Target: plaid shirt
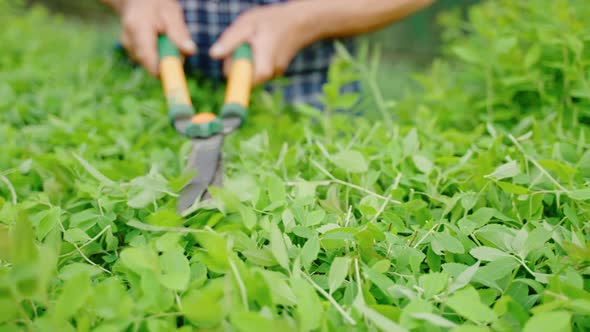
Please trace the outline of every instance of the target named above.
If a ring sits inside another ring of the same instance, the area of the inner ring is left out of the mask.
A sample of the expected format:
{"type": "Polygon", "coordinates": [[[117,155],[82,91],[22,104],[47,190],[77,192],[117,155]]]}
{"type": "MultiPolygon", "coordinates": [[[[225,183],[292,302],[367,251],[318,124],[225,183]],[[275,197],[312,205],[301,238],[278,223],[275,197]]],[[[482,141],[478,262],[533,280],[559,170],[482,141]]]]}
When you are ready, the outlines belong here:
{"type": "MultiPolygon", "coordinates": [[[[186,63],[189,70],[196,70],[208,77],[216,80],[222,78],[222,64],[210,58],[208,54],[208,50],[224,30],[243,12],[258,5],[266,5],[283,2],[288,0],[179,0],[184,12],[186,22],[194,40],[198,47],[197,54],[187,59],[186,63]]],[[[329,41],[322,41],[314,44],[300,51],[298,55],[293,59],[284,76],[287,78],[287,84],[281,84],[275,81],[268,83],[265,87],[267,91],[274,91],[281,88],[285,100],[290,103],[304,102],[321,107],[317,98],[321,94],[322,86],[326,81],[327,71],[334,53],[333,43],[329,41]]],[[[357,90],[356,86],[350,89],[357,90]]]]}

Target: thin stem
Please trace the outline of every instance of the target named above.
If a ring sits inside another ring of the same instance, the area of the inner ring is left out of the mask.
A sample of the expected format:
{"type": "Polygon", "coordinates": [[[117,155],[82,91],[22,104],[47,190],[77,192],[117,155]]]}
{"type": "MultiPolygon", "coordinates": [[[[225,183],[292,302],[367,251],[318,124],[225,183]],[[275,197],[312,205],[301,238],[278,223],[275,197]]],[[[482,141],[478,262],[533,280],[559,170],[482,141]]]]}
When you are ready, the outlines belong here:
{"type": "Polygon", "coordinates": [[[518,141],[514,138],[512,134],[509,134],[508,136],[510,140],[514,143],[517,148],[522,154],[525,158],[538,168],[541,173],[542,173],[561,190],[567,193],[571,192],[565,188],[542,167],[539,163],[525,152],[523,148],[518,141]]]}
{"type": "Polygon", "coordinates": [[[244,309],[249,310],[247,295],[245,285],[243,281],[240,276],[236,266],[232,259],[229,259],[229,263],[232,271],[234,275],[240,291],[241,299],[243,303],[244,309]]]}
{"type": "MultiPolygon", "coordinates": [[[[112,272],[97,264],[91,260],[83,253],[81,249],[77,244],[73,243],[72,244],[75,248],[75,249],[83,258],[86,261],[93,266],[94,266],[107,273],[108,274],[112,274],[112,272]]],[[[65,233],[66,231],[61,220],[61,214],[58,218],[58,223],[60,227],[62,232],[65,233]]],[[[110,224],[109,226],[106,227],[110,227],[110,224]]]]}
{"type": "Polygon", "coordinates": [[[178,308],[182,311],[183,309],[180,297],[178,293],[175,293],[175,298],[178,308]]]}
{"type": "Polygon", "coordinates": [[[383,204],[382,204],[377,212],[373,217],[371,221],[372,222],[376,221],[380,215],[381,215],[388,204],[389,201],[391,197],[391,195],[388,195],[386,200],[384,200],[383,204]]]}
{"type": "MultiPolygon", "coordinates": [[[[104,228],[96,235],[77,249],[81,249],[80,250],[87,246],[96,240],[103,234],[112,227],[109,225],[108,225],[104,228]]],[[[67,256],[77,251],[78,250],[73,250],[69,252],[61,255],[59,256],[60,258],[63,257],[67,256]]]]}
{"type": "Polygon", "coordinates": [[[533,276],[535,276],[535,274],[526,264],[524,260],[519,258],[515,256],[511,256],[514,257],[527,271],[528,272],[533,276]]]}
{"type": "Polygon", "coordinates": [[[318,285],[306,274],[305,273],[301,273],[302,276],[323,296],[330,302],[343,317],[348,323],[352,325],[356,325],[356,321],[340,306],[334,298],[318,285]]]}
{"type": "Polygon", "coordinates": [[[134,220],[132,220],[127,223],[128,226],[138,229],[146,231],[157,232],[167,232],[190,233],[202,233],[206,232],[205,230],[188,228],[182,227],[166,227],[150,225],[145,224],[134,220]]]}
{"type": "Polygon", "coordinates": [[[1,174],[0,175],[0,179],[7,187],[10,192],[12,200],[12,204],[16,205],[17,203],[17,195],[14,187],[10,181],[7,177],[1,174]]]}
{"type": "Polygon", "coordinates": [[[401,204],[401,202],[382,195],[376,193],[367,189],[351,183],[338,179],[335,177],[315,161],[311,159],[311,164],[331,179],[331,182],[343,185],[352,188],[370,195],[376,197],[380,198],[389,202],[397,204],[401,204]]]}
{"type": "Polygon", "coordinates": [[[439,223],[437,223],[429,229],[425,235],[417,242],[416,243],[413,247],[416,248],[432,233],[441,225],[440,221],[439,223]]]}
{"type": "Polygon", "coordinates": [[[357,283],[357,288],[358,294],[362,294],[362,290],[361,283],[360,273],[358,261],[358,257],[356,258],[355,259],[355,275],[357,283]]]}

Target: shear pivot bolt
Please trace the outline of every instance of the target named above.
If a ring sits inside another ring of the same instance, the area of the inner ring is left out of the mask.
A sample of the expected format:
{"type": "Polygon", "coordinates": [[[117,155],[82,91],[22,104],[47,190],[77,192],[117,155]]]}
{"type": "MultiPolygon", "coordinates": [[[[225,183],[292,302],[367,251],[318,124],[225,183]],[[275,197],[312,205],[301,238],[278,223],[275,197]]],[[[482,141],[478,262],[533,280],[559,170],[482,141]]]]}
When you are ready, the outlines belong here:
{"type": "Polygon", "coordinates": [[[213,113],[207,112],[204,112],[193,115],[191,119],[191,122],[195,124],[204,124],[209,123],[215,120],[217,116],[213,113]]]}

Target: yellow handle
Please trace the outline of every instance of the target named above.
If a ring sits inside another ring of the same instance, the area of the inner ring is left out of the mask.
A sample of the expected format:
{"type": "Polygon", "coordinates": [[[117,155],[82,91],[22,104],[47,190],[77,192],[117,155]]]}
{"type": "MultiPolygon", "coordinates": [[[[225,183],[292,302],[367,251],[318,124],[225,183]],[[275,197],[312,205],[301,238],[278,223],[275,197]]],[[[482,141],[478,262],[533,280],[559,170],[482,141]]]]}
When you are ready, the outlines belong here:
{"type": "Polygon", "coordinates": [[[253,77],[253,68],[252,57],[249,45],[243,44],[236,49],[232,57],[232,62],[228,79],[224,103],[222,111],[222,117],[237,116],[244,120],[249,106],[253,77]]]}
{"type": "Polygon", "coordinates": [[[232,60],[229,77],[228,80],[225,98],[225,104],[238,104],[247,109],[249,105],[250,95],[252,86],[253,70],[253,66],[250,60],[242,58],[232,60]]]}
{"type": "Polygon", "coordinates": [[[159,71],[164,93],[167,99],[169,120],[173,123],[179,118],[184,118],[192,116],[194,112],[191,101],[182,62],[179,51],[165,35],[160,35],[158,39],[158,48],[160,61],[159,64],[159,71]]]}
{"type": "Polygon", "coordinates": [[[191,105],[190,95],[188,89],[182,63],[181,59],[179,57],[167,56],[160,60],[160,64],[159,66],[161,79],[164,91],[169,103],[191,105]]]}

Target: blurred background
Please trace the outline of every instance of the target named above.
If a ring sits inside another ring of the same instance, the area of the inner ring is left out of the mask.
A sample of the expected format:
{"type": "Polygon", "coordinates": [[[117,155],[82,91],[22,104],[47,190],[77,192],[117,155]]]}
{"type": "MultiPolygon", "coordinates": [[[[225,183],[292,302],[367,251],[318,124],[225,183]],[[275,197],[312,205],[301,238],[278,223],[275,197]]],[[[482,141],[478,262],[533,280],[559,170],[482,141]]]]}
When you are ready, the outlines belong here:
{"type": "MultiPolygon", "coordinates": [[[[397,97],[396,94],[401,94],[408,83],[410,74],[428,67],[429,63],[440,54],[441,34],[437,19],[440,13],[452,10],[466,13],[468,7],[481,0],[437,0],[432,6],[385,29],[362,37],[370,41],[372,45],[379,45],[381,49],[381,65],[383,69],[379,78],[381,84],[388,87],[389,97],[397,97]]],[[[112,35],[114,37],[118,28],[118,21],[111,11],[98,0],[73,1],[69,0],[24,0],[28,6],[37,5],[45,6],[53,12],[63,15],[68,19],[77,20],[96,25],[100,29],[104,29],[106,36],[112,35]]]]}

